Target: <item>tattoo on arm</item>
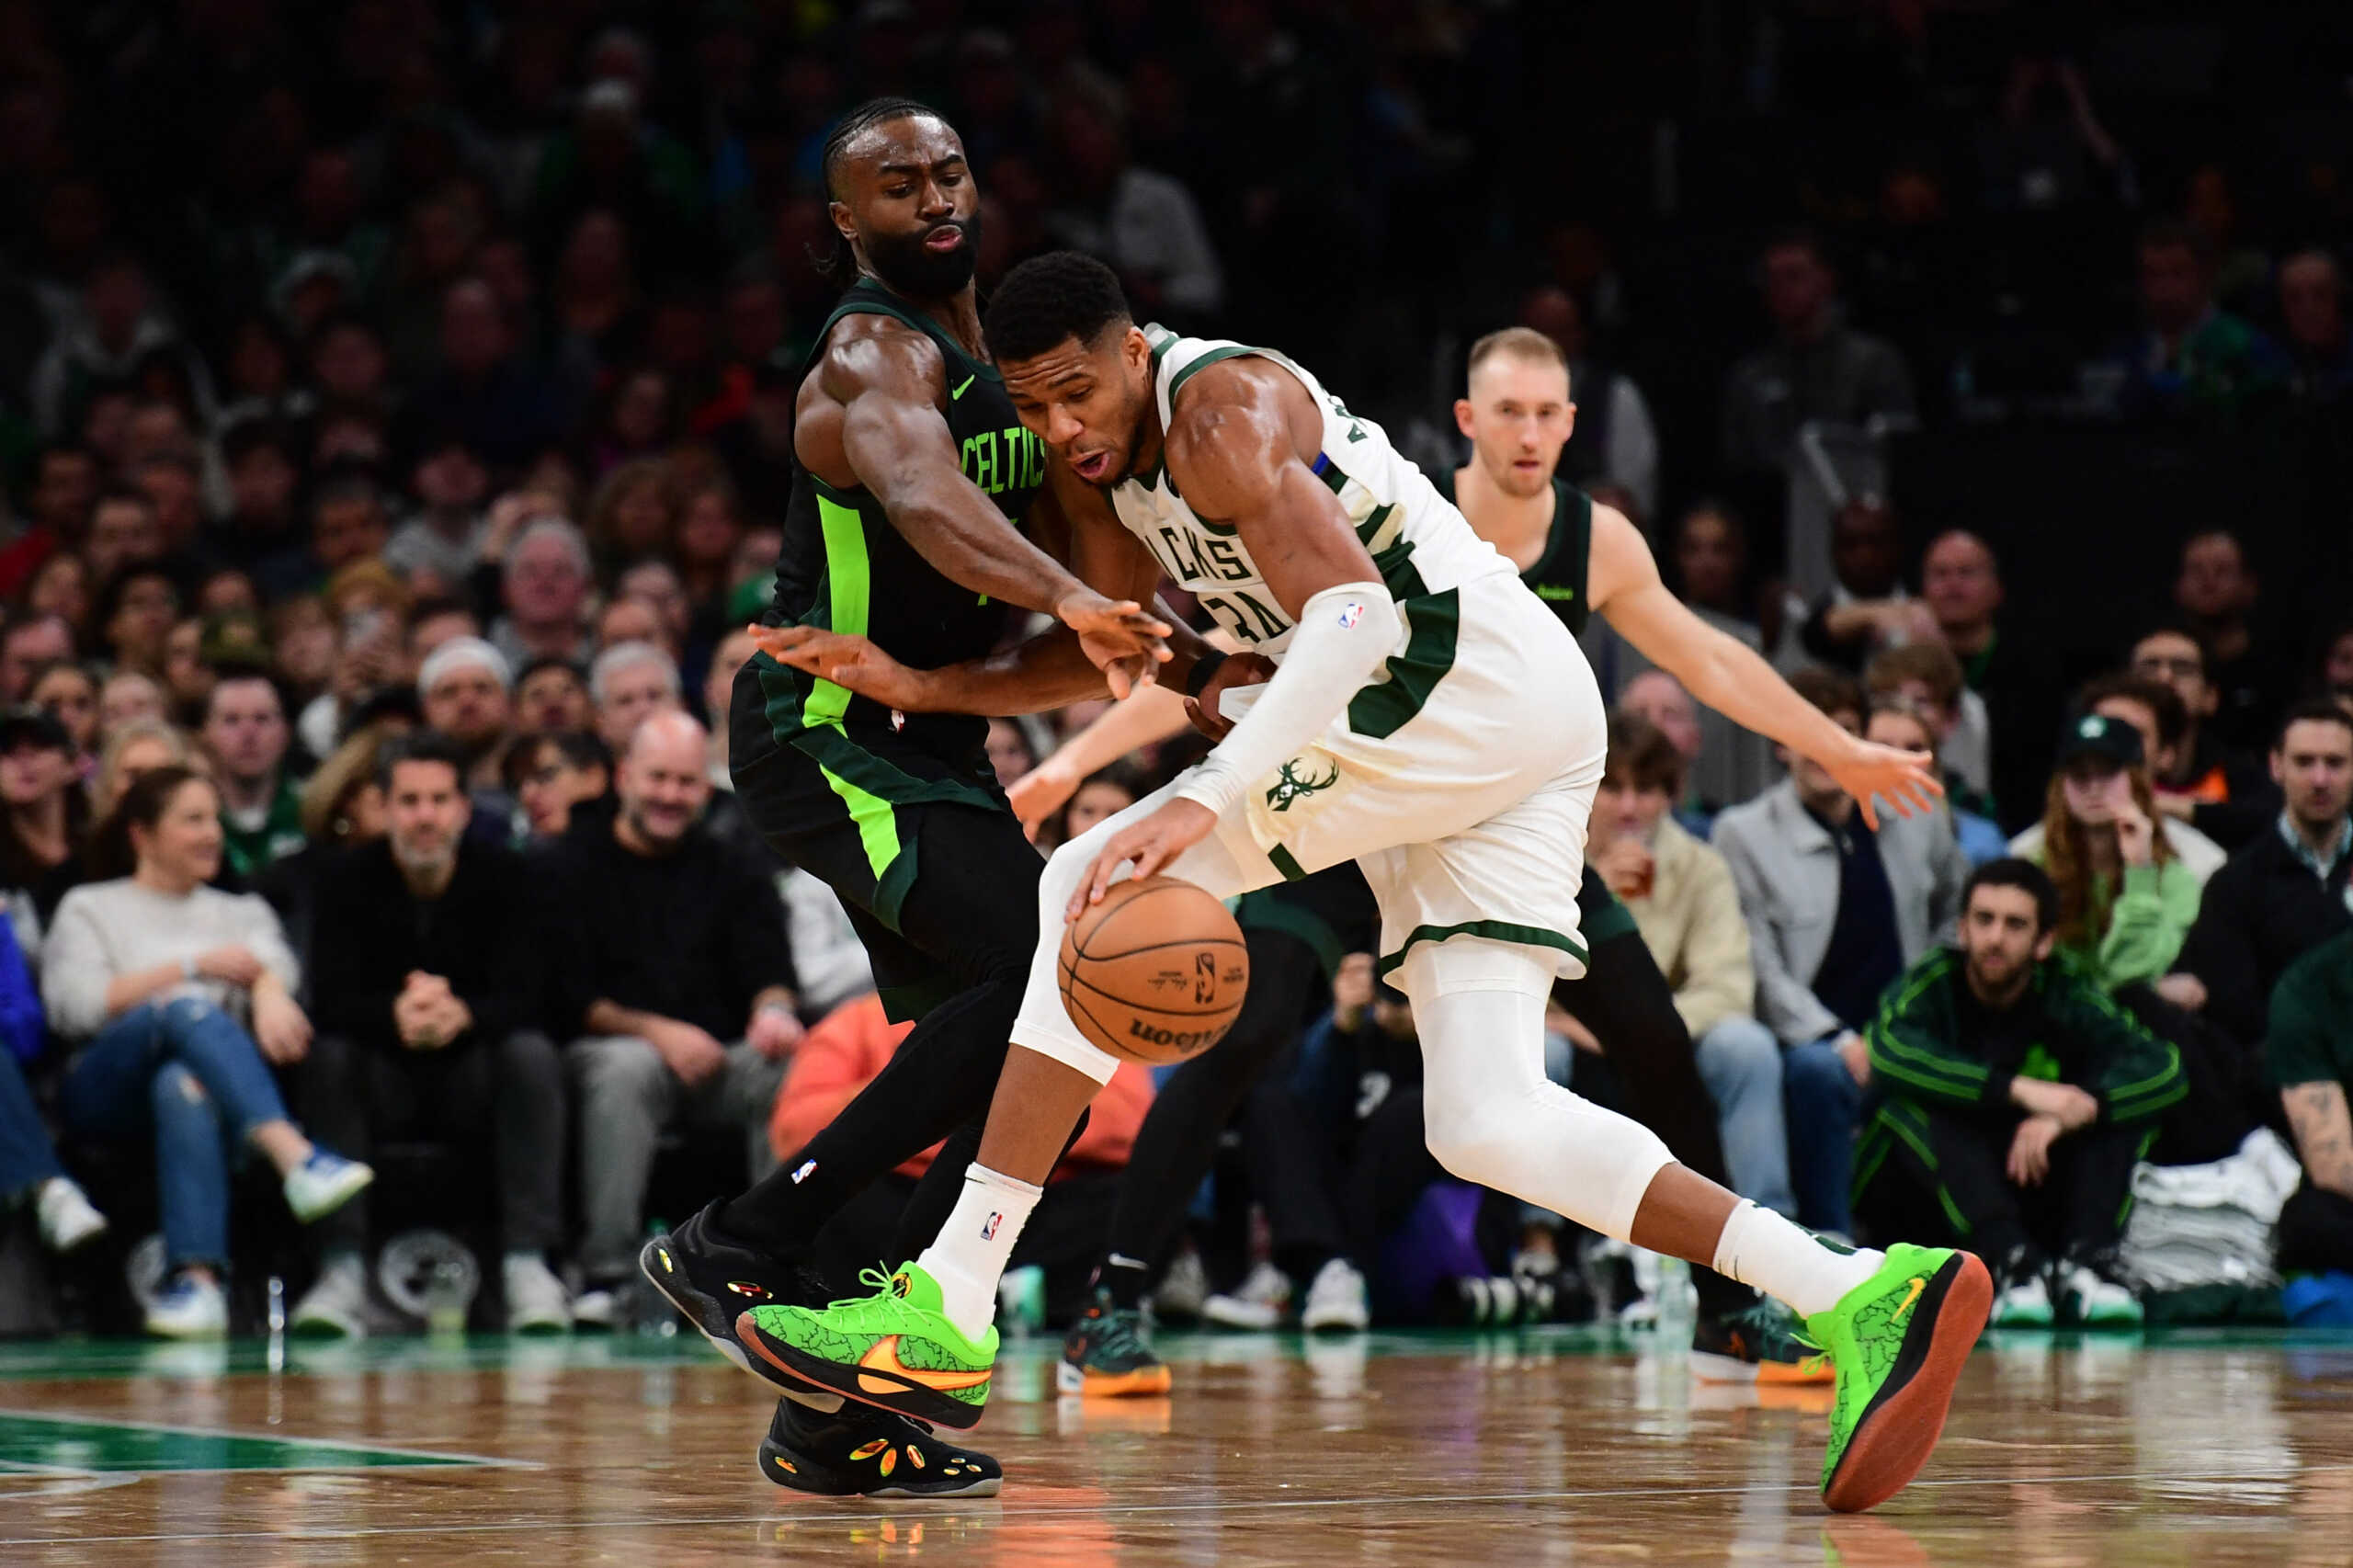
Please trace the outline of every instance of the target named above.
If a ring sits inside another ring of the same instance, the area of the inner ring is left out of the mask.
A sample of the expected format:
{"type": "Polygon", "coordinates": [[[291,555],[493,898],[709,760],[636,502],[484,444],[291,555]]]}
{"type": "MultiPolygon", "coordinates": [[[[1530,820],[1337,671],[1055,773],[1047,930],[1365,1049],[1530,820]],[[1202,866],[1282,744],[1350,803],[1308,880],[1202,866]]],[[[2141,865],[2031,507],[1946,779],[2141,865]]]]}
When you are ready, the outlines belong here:
{"type": "Polygon", "coordinates": [[[2343,1085],[2331,1080],[2287,1086],[2281,1096],[2302,1164],[2314,1185],[2347,1197],[2353,1197],[2353,1118],[2343,1085]]]}

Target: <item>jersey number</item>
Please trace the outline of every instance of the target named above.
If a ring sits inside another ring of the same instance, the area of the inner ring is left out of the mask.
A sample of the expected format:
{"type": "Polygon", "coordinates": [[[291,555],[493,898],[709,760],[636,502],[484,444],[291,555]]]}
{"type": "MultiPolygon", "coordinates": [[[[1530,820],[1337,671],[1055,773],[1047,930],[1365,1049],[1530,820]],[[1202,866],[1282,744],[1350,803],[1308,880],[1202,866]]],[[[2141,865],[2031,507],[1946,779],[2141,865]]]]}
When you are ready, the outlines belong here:
{"type": "Polygon", "coordinates": [[[1286,619],[1247,593],[1235,591],[1198,597],[1198,603],[1217,619],[1220,625],[1243,641],[1253,643],[1278,638],[1290,629],[1286,619]]]}

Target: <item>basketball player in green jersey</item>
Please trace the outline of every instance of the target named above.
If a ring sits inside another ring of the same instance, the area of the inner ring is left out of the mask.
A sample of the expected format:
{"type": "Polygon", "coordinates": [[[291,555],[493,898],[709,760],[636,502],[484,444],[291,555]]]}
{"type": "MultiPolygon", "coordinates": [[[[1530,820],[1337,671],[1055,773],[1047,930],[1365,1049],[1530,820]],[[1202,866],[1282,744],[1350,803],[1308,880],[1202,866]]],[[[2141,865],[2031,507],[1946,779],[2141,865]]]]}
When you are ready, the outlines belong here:
{"type": "MultiPolygon", "coordinates": [[[[1278,666],[1264,685],[1219,706],[1232,726],[1203,764],[1055,852],[1040,889],[1040,916],[1074,917],[1124,869],[1177,876],[1224,898],[1354,858],[1381,902],[1384,971],[1413,1001],[1421,1040],[1428,1145],[1446,1169],[1638,1244],[1712,1267],[1790,1302],[1834,1361],[1837,1383],[1822,1483],[1825,1503],[1842,1512],[1872,1506],[1905,1485],[1928,1456],[1992,1294],[1983,1262],[1962,1252],[1895,1244],[1882,1254],[1832,1246],[1678,1165],[1656,1135],[1545,1081],[1541,1015],[1554,978],[1585,972],[1574,888],[1604,740],[1599,698],[1578,647],[1505,559],[1367,422],[1279,352],[1192,339],[1135,324],[1108,267],[1063,254],[1025,262],[998,287],[987,321],[1024,423],[1048,441],[1058,494],[1122,590],[1167,573],[1278,666]],[[1288,788],[1302,764],[1324,776],[1310,790],[1288,788]]],[[[983,1142],[953,1214],[929,1247],[859,1301],[750,1308],[737,1323],[745,1345],[783,1370],[852,1398],[967,1427],[986,1403],[998,1337],[990,1324],[996,1283],[1070,1123],[1117,1064],[1074,1028],[1057,997],[1054,941],[1044,934],[983,1142]]],[[[1923,808],[1932,788],[1894,754],[1860,745],[1785,689],[1735,690],[1755,654],[1720,637],[1695,656],[1702,695],[1823,761],[1862,802],[1923,808]]],[[[1653,582],[1622,585],[1633,626],[1681,608],[1653,582]]],[[[1029,681],[1030,701],[1069,701],[1069,682],[1029,681]]]]}
{"type": "MultiPolygon", "coordinates": [[[[750,1302],[825,1299],[805,1263],[817,1231],[870,1180],[946,1136],[945,1176],[918,1193],[909,1221],[947,1211],[1004,1059],[1037,929],[1038,862],[984,758],[985,721],[956,714],[905,714],[756,654],[737,676],[731,700],[731,760],[739,801],[772,848],[834,888],[868,949],[877,983],[895,1018],[919,1020],[888,1068],[825,1129],[745,1195],[712,1205],[644,1249],[640,1267],[735,1363],[760,1375],[733,1337],[733,1319],[750,1302]]],[[[983,656],[1006,633],[1009,606],[1051,613],[1065,630],[1053,650],[1094,681],[1097,656],[1142,672],[1171,630],[1138,607],[1097,595],[1020,530],[1059,542],[1040,441],[1021,426],[983,344],[973,276],[978,199],[960,140],[941,118],[910,99],[881,99],[851,111],[829,135],[823,158],[833,217],[855,276],[821,333],[798,396],[794,473],[768,623],[855,631],[918,664],[983,656]]],[[[771,1377],[783,1399],[762,1449],[762,1471],[781,1486],[829,1494],[970,1495],[994,1493],[1001,1472],[987,1457],[949,1446],[914,1424],[771,1377]]]]}

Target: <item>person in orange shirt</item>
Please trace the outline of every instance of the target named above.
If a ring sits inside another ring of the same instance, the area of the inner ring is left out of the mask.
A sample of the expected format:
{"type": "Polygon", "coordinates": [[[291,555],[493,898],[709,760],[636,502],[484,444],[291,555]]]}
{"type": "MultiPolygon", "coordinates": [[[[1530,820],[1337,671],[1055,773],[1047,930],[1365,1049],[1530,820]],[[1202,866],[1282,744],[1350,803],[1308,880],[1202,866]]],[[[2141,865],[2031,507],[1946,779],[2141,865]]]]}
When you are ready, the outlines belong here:
{"type": "MultiPolygon", "coordinates": [[[[1154,1096],[1154,1082],[1147,1069],[1123,1062],[1082,1123],[1077,1139],[1063,1155],[1013,1256],[1014,1267],[1035,1264],[1046,1270],[1048,1321],[1064,1324],[1086,1306],[1087,1277],[1108,1223],[1119,1181],[1154,1096]]],[[[771,1112],[768,1135],[780,1161],[801,1148],[881,1072],[913,1026],[890,1022],[879,994],[870,992],[843,1004],[809,1030],[798,1048],[771,1112]]],[[[902,1216],[917,1181],[939,1153],[945,1139],[907,1160],[849,1203],[819,1236],[818,1263],[830,1278],[852,1278],[857,1268],[890,1253],[895,1231],[928,1236],[945,1215],[902,1216]]]]}

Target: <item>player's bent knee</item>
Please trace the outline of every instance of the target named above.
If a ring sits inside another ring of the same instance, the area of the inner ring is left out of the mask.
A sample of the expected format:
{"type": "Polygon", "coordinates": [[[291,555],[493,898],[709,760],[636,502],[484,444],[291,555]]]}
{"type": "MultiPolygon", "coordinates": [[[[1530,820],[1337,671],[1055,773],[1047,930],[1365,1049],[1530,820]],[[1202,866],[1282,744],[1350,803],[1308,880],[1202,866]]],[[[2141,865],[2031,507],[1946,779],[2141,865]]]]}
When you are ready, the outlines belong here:
{"type": "Polygon", "coordinates": [[[1040,1028],[1028,1019],[1017,1020],[1010,1033],[1013,1045],[1059,1062],[1101,1085],[1108,1084],[1120,1066],[1120,1060],[1088,1043],[1072,1028],[1040,1028]]]}

